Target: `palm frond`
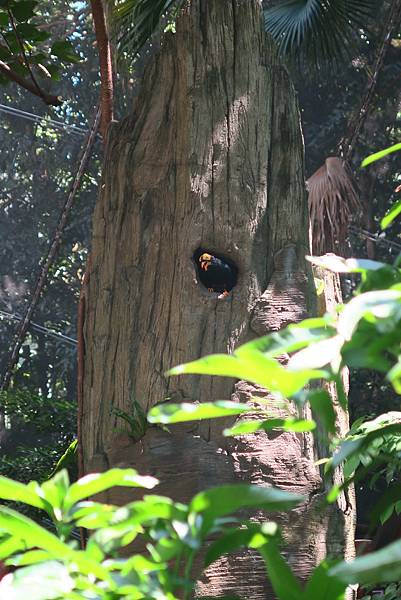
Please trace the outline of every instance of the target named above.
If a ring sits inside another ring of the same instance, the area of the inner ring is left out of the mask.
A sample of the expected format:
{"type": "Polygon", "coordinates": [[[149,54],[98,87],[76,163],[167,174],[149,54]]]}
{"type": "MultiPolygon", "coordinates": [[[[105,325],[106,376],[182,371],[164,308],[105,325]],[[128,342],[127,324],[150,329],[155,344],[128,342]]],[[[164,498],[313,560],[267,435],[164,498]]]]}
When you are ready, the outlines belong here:
{"type": "Polygon", "coordinates": [[[178,8],[183,0],[121,0],[117,4],[113,12],[114,26],[116,33],[118,47],[120,52],[124,52],[133,58],[140,50],[157,29],[162,17],[171,12],[174,8],[178,8]]]}
{"type": "Polygon", "coordinates": [[[309,208],[312,231],[312,254],[320,255],[329,252],[343,253],[345,248],[345,241],[351,217],[359,211],[361,206],[356,185],[350,169],[345,161],[337,157],[328,157],[325,162],[307,181],[307,187],[309,194],[309,208]]]}
{"type": "Polygon", "coordinates": [[[300,57],[301,52],[308,60],[312,59],[317,64],[322,62],[340,58],[347,54],[355,32],[360,28],[365,29],[376,5],[376,0],[286,0],[264,11],[266,29],[276,41],[282,54],[293,55],[300,57]]]}

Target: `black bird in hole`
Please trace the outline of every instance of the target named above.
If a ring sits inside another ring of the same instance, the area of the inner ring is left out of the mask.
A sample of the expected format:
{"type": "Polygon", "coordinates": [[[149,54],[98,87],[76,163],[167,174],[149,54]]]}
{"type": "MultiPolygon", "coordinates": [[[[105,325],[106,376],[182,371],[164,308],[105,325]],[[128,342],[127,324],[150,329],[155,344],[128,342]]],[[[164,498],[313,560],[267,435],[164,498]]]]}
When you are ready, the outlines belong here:
{"type": "Polygon", "coordinates": [[[237,282],[237,269],[233,263],[226,259],[215,256],[207,252],[203,252],[195,258],[198,274],[198,278],[203,285],[211,292],[219,293],[223,297],[228,296],[230,292],[237,282]]]}

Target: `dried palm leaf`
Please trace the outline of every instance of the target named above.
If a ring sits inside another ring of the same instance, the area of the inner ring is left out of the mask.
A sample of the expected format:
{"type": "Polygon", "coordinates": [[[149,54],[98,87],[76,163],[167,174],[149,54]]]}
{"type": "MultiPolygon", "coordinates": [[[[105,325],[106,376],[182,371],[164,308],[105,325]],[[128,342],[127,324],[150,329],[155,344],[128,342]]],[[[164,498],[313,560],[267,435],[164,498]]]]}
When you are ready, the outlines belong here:
{"type": "Polygon", "coordinates": [[[309,192],[309,208],[312,233],[312,253],[319,255],[328,252],[344,253],[346,237],[349,223],[352,215],[359,211],[361,207],[356,184],[350,169],[345,161],[337,157],[328,157],[325,162],[307,181],[307,188],[309,192]]]}

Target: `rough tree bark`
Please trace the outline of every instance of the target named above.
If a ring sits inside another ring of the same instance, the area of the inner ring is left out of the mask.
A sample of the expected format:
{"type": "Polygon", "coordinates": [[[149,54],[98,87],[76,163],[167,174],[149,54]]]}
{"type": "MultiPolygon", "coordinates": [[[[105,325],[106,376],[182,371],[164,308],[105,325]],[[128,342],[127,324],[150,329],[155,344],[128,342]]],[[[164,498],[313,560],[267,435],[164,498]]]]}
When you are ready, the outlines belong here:
{"type": "MultiPolygon", "coordinates": [[[[265,390],[226,378],[189,376],[167,379],[164,374],[169,367],[214,352],[228,352],[249,339],[310,315],[314,302],[310,272],[303,257],[308,253],[308,228],[303,165],[303,145],[295,92],[263,29],[261,9],[258,0],[194,0],[179,18],[176,34],[167,38],[160,53],[152,59],[145,73],[142,90],[131,116],[109,130],[102,189],[94,219],[92,261],[85,320],[86,354],[83,388],[83,451],[86,471],[103,470],[112,466],[130,466],[160,478],[159,492],[185,502],[202,487],[242,480],[304,493],[309,499],[302,508],[280,518],[287,539],[289,561],[302,578],[328,550],[352,551],[344,533],[347,517],[335,506],[330,514],[321,515],[315,510],[324,488],[315,462],[316,452],[311,435],[261,433],[229,441],[222,437],[223,422],[193,423],[172,428],[170,433],[151,427],[138,442],[119,430],[125,424],[110,413],[113,406],[132,414],[134,400],[146,410],[161,401],[206,401],[231,398],[255,402],[254,397],[266,396],[265,390]],[[228,256],[239,266],[239,281],[228,299],[220,299],[206,291],[197,280],[191,256],[200,247],[228,256]]],[[[248,552],[217,562],[200,581],[200,590],[214,595],[236,593],[245,598],[271,598],[260,558],[248,552]]],[[[114,502],[123,502],[133,497],[121,488],[108,497],[114,502]]],[[[289,407],[268,405],[274,415],[289,411],[289,407]]]]}

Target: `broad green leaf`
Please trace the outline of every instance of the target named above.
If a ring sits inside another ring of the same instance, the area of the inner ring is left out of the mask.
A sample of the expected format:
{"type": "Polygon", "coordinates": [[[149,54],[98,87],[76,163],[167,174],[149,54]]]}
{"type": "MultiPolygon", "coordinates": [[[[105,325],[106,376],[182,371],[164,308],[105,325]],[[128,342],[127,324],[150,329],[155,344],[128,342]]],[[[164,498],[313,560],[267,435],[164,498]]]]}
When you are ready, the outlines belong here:
{"type": "Polygon", "coordinates": [[[126,546],[134,541],[141,529],[131,524],[122,524],[115,527],[104,527],[97,530],[91,535],[91,542],[99,547],[104,554],[110,554],[126,546]]]}
{"type": "Polygon", "coordinates": [[[70,592],[74,589],[74,581],[70,576],[67,567],[55,561],[50,561],[37,565],[18,569],[12,574],[8,576],[0,582],[0,598],[10,600],[44,600],[58,600],[65,597],[70,592]]]}
{"type": "Polygon", "coordinates": [[[396,152],[400,150],[401,150],[401,143],[398,143],[370,155],[363,160],[361,164],[361,167],[365,167],[374,162],[381,159],[389,154],[396,152]]]}
{"type": "Polygon", "coordinates": [[[46,510],[48,507],[47,503],[40,497],[40,487],[35,481],[27,485],[17,482],[5,477],[0,476],[0,498],[4,500],[10,500],[18,502],[22,502],[29,505],[46,510]]]}
{"type": "Polygon", "coordinates": [[[76,460],[78,449],[78,439],[74,439],[69,445],[66,450],[61,456],[58,460],[52,472],[49,477],[49,479],[55,475],[63,469],[68,469],[76,460]]]}
{"type": "Polygon", "coordinates": [[[100,474],[95,473],[87,475],[80,479],[70,487],[65,497],[64,504],[65,511],[69,509],[77,502],[111,488],[115,486],[134,487],[142,487],[150,489],[157,485],[158,480],[152,477],[138,475],[137,471],[133,469],[122,469],[117,468],[111,469],[104,473],[100,474]]]}
{"type": "Polygon", "coordinates": [[[335,422],[336,424],[336,416],[332,400],[329,394],[326,390],[320,389],[318,390],[309,390],[307,393],[306,398],[309,402],[315,418],[319,418],[327,431],[329,433],[334,435],[336,432],[335,422]]]}
{"type": "Polygon", "coordinates": [[[73,507],[70,512],[70,518],[80,527],[84,527],[88,529],[94,529],[108,526],[119,507],[113,505],[94,502],[87,502],[80,502],[73,507]]]}
{"type": "Polygon", "coordinates": [[[400,200],[393,204],[393,205],[388,213],[382,218],[381,223],[381,227],[382,229],[386,229],[394,220],[401,212],[401,200],[400,200]]]}
{"type": "Polygon", "coordinates": [[[401,394],[401,356],[400,356],[397,363],[393,366],[387,374],[386,379],[391,382],[395,390],[398,394],[401,394]]]}
{"type": "Polygon", "coordinates": [[[328,560],[323,560],[313,571],[309,580],[305,588],[302,596],[302,600],[344,600],[345,596],[346,584],[336,577],[329,574],[329,569],[333,566],[328,560]]]}
{"type": "Polygon", "coordinates": [[[269,540],[267,543],[258,549],[263,557],[266,567],[267,573],[273,587],[275,593],[279,600],[298,600],[302,597],[302,593],[300,585],[286,561],[282,557],[278,550],[275,540],[269,540]]]}
{"type": "Polygon", "coordinates": [[[389,518],[395,509],[395,504],[401,500],[401,484],[393,484],[381,493],[379,500],[375,504],[369,511],[369,518],[371,525],[375,525],[380,522],[382,523],[389,518]]]}
{"type": "Polygon", "coordinates": [[[64,469],[56,474],[53,478],[45,482],[40,486],[43,494],[43,498],[52,506],[54,516],[57,520],[61,520],[62,516],[61,508],[69,487],[69,481],[68,472],[64,469]]]}
{"type": "Polygon", "coordinates": [[[44,550],[29,550],[11,558],[7,560],[7,565],[11,565],[20,567],[44,562],[52,559],[48,552],[44,550]]]}
{"type": "Polygon", "coordinates": [[[9,19],[8,14],[5,12],[0,12],[0,27],[7,27],[9,19]]]}
{"type": "Polygon", "coordinates": [[[240,356],[240,354],[249,350],[261,352],[270,358],[274,358],[286,353],[291,353],[308,346],[313,343],[329,337],[335,333],[335,330],[330,327],[332,320],[331,316],[319,318],[307,319],[297,324],[292,324],[280,331],[256,339],[246,343],[236,350],[236,354],[240,356]]]}
{"type": "Polygon", "coordinates": [[[51,35],[47,32],[39,29],[31,23],[21,23],[15,27],[20,37],[27,41],[36,43],[46,41],[51,35]]]}
{"type": "Polygon", "coordinates": [[[186,373],[212,375],[218,375],[243,379],[259,385],[273,392],[278,392],[287,397],[291,396],[304,387],[311,378],[321,378],[322,373],[307,370],[300,372],[287,370],[277,361],[249,348],[242,347],[232,355],[217,354],[208,356],[198,360],[175,367],[168,372],[169,375],[181,375],[186,373]]]}
{"type": "Polygon", "coordinates": [[[338,466],[345,460],[349,457],[362,450],[364,443],[364,439],[360,438],[358,439],[346,439],[340,446],[332,458],[327,464],[327,469],[334,469],[338,466]]]}
{"type": "Polygon", "coordinates": [[[316,428],[316,424],[314,421],[310,420],[291,418],[283,419],[276,418],[263,421],[254,420],[241,422],[228,429],[223,430],[223,434],[226,436],[233,436],[254,433],[261,430],[268,431],[275,429],[284,431],[303,432],[311,431],[316,428]]]}
{"type": "Polygon", "coordinates": [[[237,415],[248,412],[250,408],[247,404],[243,404],[229,401],[217,401],[216,402],[169,404],[162,404],[154,406],[150,411],[147,418],[150,423],[161,423],[165,424],[222,417],[233,415],[237,415]]]}
{"type": "Polygon", "coordinates": [[[336,273],[362,273],[371,270],[379,270],[387,265],[384,263],[367,259],[360,259],[352,258],[346,259],[334,254],[329,254],[321,257],[311,256],[306,257],[311,263],[336,273]]]}
{"type": "Polygon", "coordinates": [[[345,306],[343,311],[339,316],[337,328],[339,334],[343,336],[345,340],[350,340],[360,320],[366,316],[371,315],[377,319],[385,319],[393,315],[398,318],[401,316],[401,291],[394,290],[384,290],[367,292],[354,298],[345,306]]]}
{"type": "Polygon", "coordinates": [[[187,521],[188,509],[186,505],[179,503],[174,503],[170,498],[154,495],[146,495],[141,501],[137,501],[122,508],[116,515],[116,519],[122,520],[124,510],[128,511],[125,519],[134,524],[144,525],[157,519],[163,519],[169,521],[175,520],[180,521],[187,521]]]}
{"type": "Polygon", "coordinates": [[[302,349],[291,357],[288,363],[288,368],[296,370],[307,369],[320,369],[331,363],[333,370],[337,371],[341,361],[341,349],[345,339],[338,335],[333,337],[319,341],[311,345],[307,348],[302,349]]]}
{"type": "Polygon", "coordinates": [[[51,54],[57,56],[60,60],[65,62],[76,63],[80,61],[80,57],[75,53],[74,48],[71,42],[67,41],[56,41],[51,48],[51,54]]]}
{"type": "Polygon", "coordinates": [[[261,525],[255,524],[248,524],[246,528],[242,529],[236,527],[224,532],[222,536],[208,547],[204,562],[206,568],[224,554],[231,553],[243,547],[248,547],[257,548],[266,543],[266,538],[276,536],[278,532],[278,528],[277,524],[273,522],[269,522],[261,525]]]}
{"type": "Polygon", "coordinates": [[[303,502],[305,498],[300,495],[294,494],[272,487],[264,487],[255,485],[241,484],[231,484],[212,488],[199,493],[192,500],[189,506],[190,513],[197,513],[202,515],[203,519],[202,532],[207,532],[217,518],[233,513],[243,508],[258,507],[256,508],[271,511],[282,510],[287,510],[303,502]]]}
{"type": "Polygon", "coordinates": [[[1,539],[0,544],[0,560],[3,560],[14,554],[20,550],[25,550],[25,544],[18,538],[14,536],[10,535],[5,538],[1,539]]]}
{"type": "Polygon", "coordinates": [[[7,507],[0,506],[0,528],[12,536],[24,541],[28,548],[37,547],[47,551],[53,556],[58,558],[63,557],[67,557],[71,551],[68,546],[61,541],[54,535],[27,517],[7,507]]]}
{"type": "Polygon", "coordinates": [[[20,21],[25,21],[29,19],[34,16],[35,12],[35,8],[38,3],[36,0],[20,0],[17,2],[12,4],[12,13],[16,20],[22,22],[20,21]]]}
{"type": "Polygon", "coordinates": [[[345,583],[374,584],[398,581],[401,579],[401,540],[388,545],[382,549],[358,558],[350,562],[343,562],[329,570],[329,574],[336,577],[345,583]]]}

